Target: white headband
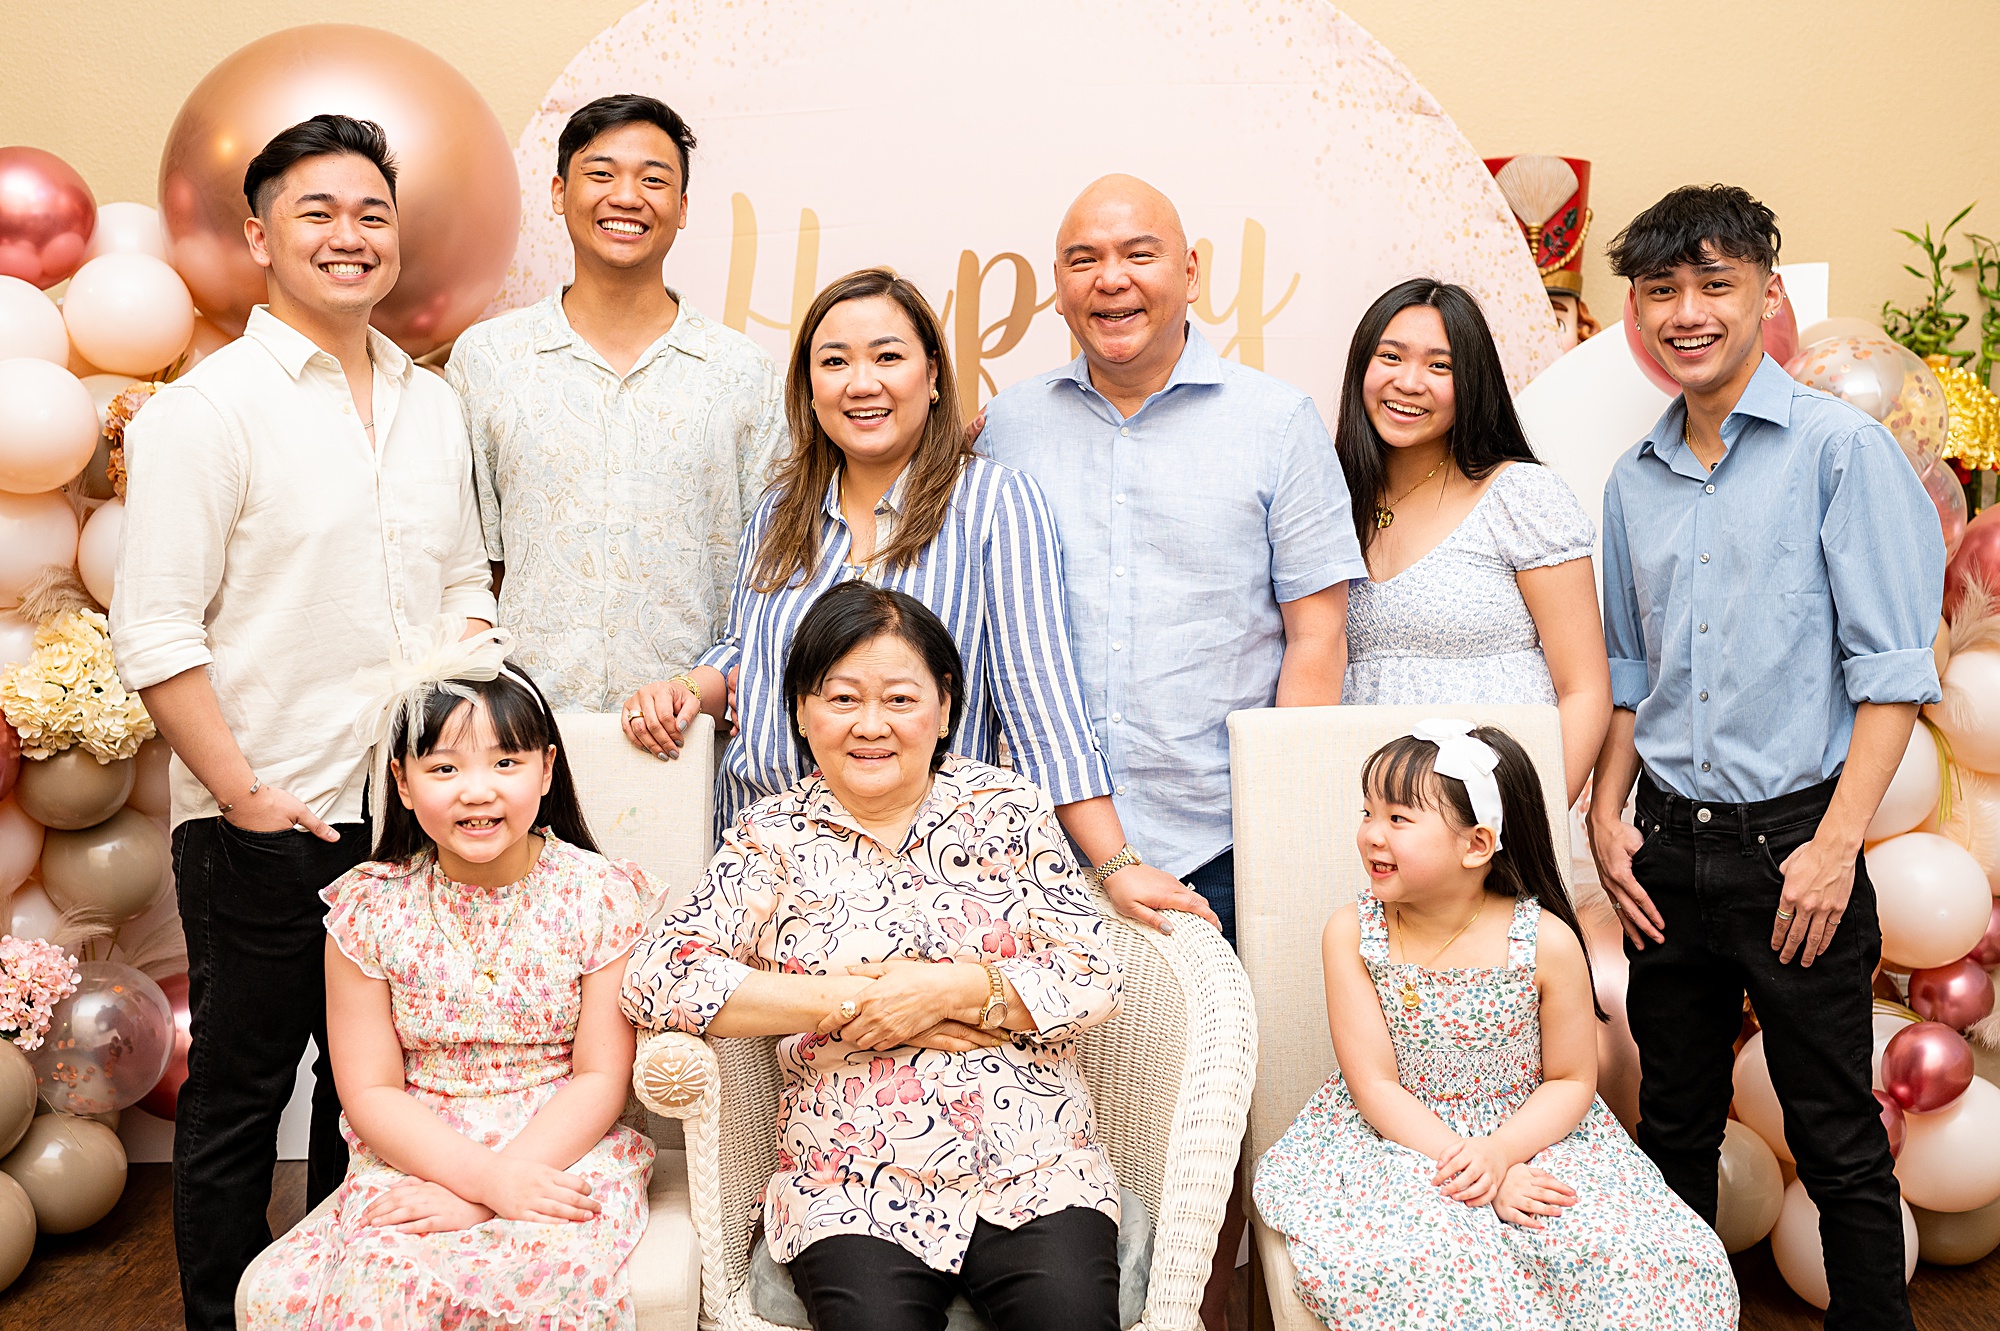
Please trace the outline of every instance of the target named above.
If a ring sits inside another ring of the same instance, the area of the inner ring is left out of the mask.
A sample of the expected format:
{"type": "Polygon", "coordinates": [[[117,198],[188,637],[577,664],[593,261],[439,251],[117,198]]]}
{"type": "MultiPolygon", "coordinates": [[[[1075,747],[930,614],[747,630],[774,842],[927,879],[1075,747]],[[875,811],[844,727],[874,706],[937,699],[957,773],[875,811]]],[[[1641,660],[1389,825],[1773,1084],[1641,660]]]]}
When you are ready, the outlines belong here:
{"type": "Polygon", "coordinates": [[[1493,830],[1497,851],[1503,823],[1502,803],[1497,781],[1493,775],[1499,757],[1492,747],[1472,735],[1473,723],[1465,720],[1434,718],[1418,722],[1411,731],[1412,737],[1435,744],[1439,750],[1433,768],[1438,774],[1455,778],[1465,784],[1478,824],[1493,830]]]}
{"type": "Polygon", "coordinates": [[[413,747],[421,732],[424,707],[434,690],[470,699],[472,693],[454,681],[488,682],[503,673],[525,685],[526,681],[504,663],[514,637],[509,630],[495,627],[464,638],[464,617],[442,616],[428,629],[413,633],[407,654],[400,650],[389,662],[357,670],[352,686],[364,699],[353,726],[357,738],[369,749],[371,773],[370,806],[374,842],[379,845],[384,830],[392,741],[399,714],[405,720],[407,741],[413,747]]]}

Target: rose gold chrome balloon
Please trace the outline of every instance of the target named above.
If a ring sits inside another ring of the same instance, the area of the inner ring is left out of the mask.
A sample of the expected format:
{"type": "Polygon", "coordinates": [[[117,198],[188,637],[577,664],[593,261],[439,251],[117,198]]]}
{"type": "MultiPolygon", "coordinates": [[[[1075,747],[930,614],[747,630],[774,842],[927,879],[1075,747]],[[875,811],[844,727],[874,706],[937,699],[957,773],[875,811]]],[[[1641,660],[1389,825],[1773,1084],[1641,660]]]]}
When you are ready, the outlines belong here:
{"type": "Polygon", "coordinates": [[[232,335],[241,333],[252,306],[266,300],[264,273],[250,257],[242,226],[250,212],[242,188],[246,165],[276,133],[320,113],[341,113],[380,123],[397,163],[402,272],[396,287],[375,312],[374,325],[418,356],[448,342],[477,319],[508,268],[518,233],[520,188],[510,145],[492,110],[464,76],[434,53],[398,35],[355,25],[315,25],[282,31],[252,42],[220,62],[190,94],[170,130],[160,166],[159,191],[171,258],[207,319],[232,335]]]}
{"type": "Polygon", "coordinates": [[[178,1094],[188,1075],[188,1056],[191,1045],[191,1021],[189,1005],[189,977],[184,973],[161,978],[158,983],[173,1012],[176,1034],[168,1066],[156,1085],[138,1101],[136,1107],[165,1120],[174,1120],[177,1109],[178,1094]]]}
{"type": "Polygon", "coordinates": [[[1912,1024],[1892,1037],[1883,1051],[1881,1078],[1884,1088],[1906,1112],[1929,1113],[1941,1110],[1965,1092],[1975,1073],[1973,1052],[1961,1034],[1939,1023],[1928,1021],[1912,1024]]]}
{"type": "Polygon", "coordinates": [[[74,169],[54,155],[30,146],[0,147],[0,274],[15,276],[44,290],[67,278],[81,265],[96,224],[96,203],[89,187],[74,169]]]}
{"type": "Polygon", "coordinates": [[[1992,982],[1979,963],[1969,957],[1945,966],[1913,971],[1910,978],[1909,1006],[1926,1019],[1962,1031],[1992,1013],[1995,997],[1992,982]]]}
{"type": "MultiPolygon", "coordinates": [[[[1969,959],[1983,967],[2000,965],[2000,900],[1996,900],[1993,906],[1986,931],[1980,943],[1969,955],[1969,959]]],[[[4,784],[0,782],[0,797],[4,797],[4,784]]],[[[4,742],[4,736],[0,736],[0,742],[4,742]]]]}

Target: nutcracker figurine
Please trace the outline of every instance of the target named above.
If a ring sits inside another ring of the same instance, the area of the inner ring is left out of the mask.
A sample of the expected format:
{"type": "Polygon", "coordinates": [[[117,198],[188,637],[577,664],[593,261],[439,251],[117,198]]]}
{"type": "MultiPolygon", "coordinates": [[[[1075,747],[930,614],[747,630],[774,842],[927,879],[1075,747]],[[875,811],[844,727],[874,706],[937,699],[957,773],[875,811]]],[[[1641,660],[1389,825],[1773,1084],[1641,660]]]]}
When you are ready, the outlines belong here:
{"type": "Polygon", "coordinates": [[[1588,205],[1590,162],[1535,153],[1484,159],[1523,230],[1533,262],[1540,273],[1558,323],[1560,344],[1565,353],[1600,330],[1582,299],[1582,259],[1592,215],[1588,205]]]}

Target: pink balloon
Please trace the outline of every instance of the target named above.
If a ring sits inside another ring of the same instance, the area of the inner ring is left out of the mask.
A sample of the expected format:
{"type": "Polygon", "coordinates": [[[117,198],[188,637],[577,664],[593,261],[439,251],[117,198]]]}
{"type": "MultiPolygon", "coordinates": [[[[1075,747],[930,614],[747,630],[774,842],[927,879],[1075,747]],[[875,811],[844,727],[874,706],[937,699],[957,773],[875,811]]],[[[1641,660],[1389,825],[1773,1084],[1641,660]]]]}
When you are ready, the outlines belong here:
{"type": "Polygon", "coordinates": [[[1995,999],[1993,985],[1982,966],[1969,957],[1945,966],[1912,971],[1908,994],[1909,1006],[1925,1019],[1962,1031],[1992,1013],[1995,999]]]}
{"type": "Polygon", "coordinates": [[[1943,1109],[1966,1091],[1975,1073],[1973,1052],[1963,1036],[1947,1026],[1931,1021],[1914,1023],[1892,1037],[1884,1050],[1881,1073],[1884,1090],[1907,1112],[1930,1113],[1943,1109]]]}
{"type": "Polygon", "coordinates": [[[1881,952],[1885,959],[1909,970],[1942,966],[1965,956],[1979,942],[1989,918],[1992,896],[1984,870],[1968,850],[1942,835],[1918,831],[1880,841],[1864,852],[1869,877],[1875,886],[1882,939],[1881,952]]]}
{"type": "Polygon", "coordinates": [[[14,892],[34,873],[44,846],[45,829],[22,810],[18,801],[10,797],[0,800],[0,896],[14,892]]]}
{"type": "Polygon", "coordinates": [[[175,1038],[168,1066],[158,1082],[137,1103],[137,1107],[170,1122],[175,1118],[179,1091],[188,1077],[188,1056],[191,1045],[191,1021],[189,1005],[189,976],[183,973],[166,977],[158,982],[173,1012],[175,1031],[175,1038]]]}
{"type": "Polygon", "coordinates": [[[1996,900],[1992,906],[1986,931],[1980,942],[1969,955],[1969,960],[1982,967],[2000,966],[2000,900],[1996,900]]]}
{"type": "Polygon", "coordinates": [[[23,619],[14,610],[0,610],[0,671],[12,665],[27,661],[32,654],[32,644],[38,626],[23,619]]]}
{"type": "Polygon", "coordinates": [[[1947,616],[1953,612],[1967,582],[1976,579],[1990,591],[2000,595],[2000,504],[1984,509],[1966,525],[1962,539],[1953,553],[1947,568],[1944,607],[1947,616]]]}
{"type": "Polygon", "coordinates": [[[1964,1211],[1986,1206],[2000,1198],[2000,1088],[1983,1078],[1971,1078],[1964,1093],[1936,1112],[1909,1115],[1904,1150],[1896,1162],[1896,1176],[1908,1203],[1932,1211],[1964,1211]]]}
{"type": "Polygon", "coordinates": [[[114,253],[91,260],[72,278],[63,305],[64,320],[76,351],[105,372],[152,376],[169,366],[188,345],[194,330],[195,309],[185,283],[166,262],[144,254],[114,253]]]}
{"type": "Polygon", "coordinates": [[[167,244],[164,226],[157,210],[149,205],[133,202],[112,202],[100,205],[97,210],[96,229],[84,257],[85,262],[107,253],[131,253],[144,254],[165,261],[167,244]]]}
{"type": "Polygon", "coordinates": [[[33,881],[16,890],[8,907],[7,932],[18,938],[51,940],[64,924],[61,913],[47,896],[39,882],[33,881]]]}
{"type": "Polygon", "coordinates": [[[1881,1090],[1870,1090],[1878,1103],[1879,1114],[1889,1141],[1892,1159],[1900,1155],[1906,1140],[1907,1122],[1903,1108],[1892,1096],[1881,1090]]]}
{"type": "MultiPolygon", "coordinates": [[[[1637,324],[1634,299],[1629,284],[1623,307],[1622,324],[1628,349],[1634,362],[1650,382],[1671,396],[1679,396],[1682,388],[1645,346],[1637,324]]],[[[1773,317],[1764,323],[1764,350],[1783,366],[1797,354],[1799,342],[1796,317],[1787,294],[1773,317]]]]}
{"type": "Polygon", "coordinates": [[[0,800],[5,800],[11,793],[19,775],[22,758],[18,732],[10,725],[0,718],[0,800]]]}
{"type": "Polygon", "coordinates": [[[83,260],[95,227],[96,203],[88,186],[75,170],[53,154],[29,146],[0,147],[0,271],[46,289],[74,273],[83,260]]]}
{"type": "Polygon", "coordinates": [[[29,356],[59,365],[65,365],[71,350],[60,309],[49,297],[29,283],[0,273],[0,360],[29,356]]]}
{"type": "Polygon", "coordinates": [[[170,810],[170,768],[171,750],[165,739],[156,737],[143,743],[135,757],[135,784],[127,802],[129,806],[150,817],[166,817],[170,810]]]}
{"type": "Polygon", "coordinates": [[[71,566],[75,559],[78,531],[75,513],[64,495],[54,492],[32,495],[19,495],[0,491],[0,609],[17,606],[22,592],[48,565],[71,566]]]}
{"type": "Polygon", "coordinates": [[[0,362],[0,489],[17,494],[37,494],[58,488],[78,474],[92,457],[99,431],[96,412],[88,389],[66,370],[39,359],[19,358],[0,362]]]}
{"type": "Polygon", "coordinates": [[[113,498],[99,507],[85,523],[79,542],[77,561],[79,574],[91,596],[108,609],[111,602],[125,507],[123,501],[113,498]]]}

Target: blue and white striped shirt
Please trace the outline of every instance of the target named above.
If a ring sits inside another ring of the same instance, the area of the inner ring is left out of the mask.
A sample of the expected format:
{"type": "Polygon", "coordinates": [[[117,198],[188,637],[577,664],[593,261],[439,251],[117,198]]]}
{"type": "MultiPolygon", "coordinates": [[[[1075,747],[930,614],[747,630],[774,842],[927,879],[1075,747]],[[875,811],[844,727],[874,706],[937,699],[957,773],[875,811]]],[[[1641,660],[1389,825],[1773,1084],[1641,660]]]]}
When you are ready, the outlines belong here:
{"type": "MultiPolygon", "coordinates": [[[[1023,473],[976,456],[961,473],[942,529],[914,562],[904,566],[874,566],[870,580],[912,596],[937,614],[961,652],[967,676],[965,713],[954,738],[953,751],[982,762],[994,763],[1004,734],[1014,768],[1043,788],[1057,805],[1110,794],[1111,781],[1087,715],[1070,647],[1060,549],[1053,517],[1040,487],[1023,473]]],[[[700,661],[724,673],[741,666],[736,703],[738,732],[725,750],[717,787],[717,827],[726,830],[747,804],[792,786],[806,771],[789,723],[781,682],[796,626],[822,593],[857,574],[848,562],[852,536],[840,511],[838,474],[824,497],[818,565],[803,578],[768,594],[753,590],[753,569],[778,496],[768,492],[756,509],[742,539],[726,634],[700,661]]],[[[901,491],[901,480],[884,500],[893,508],[901,491]]]]}

